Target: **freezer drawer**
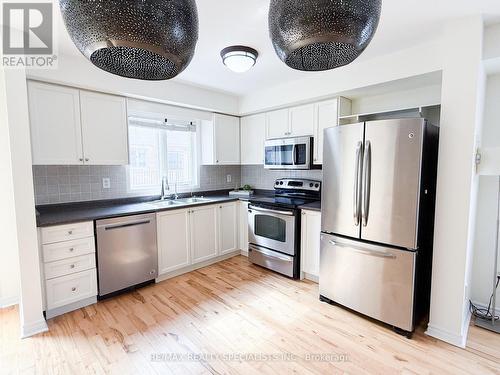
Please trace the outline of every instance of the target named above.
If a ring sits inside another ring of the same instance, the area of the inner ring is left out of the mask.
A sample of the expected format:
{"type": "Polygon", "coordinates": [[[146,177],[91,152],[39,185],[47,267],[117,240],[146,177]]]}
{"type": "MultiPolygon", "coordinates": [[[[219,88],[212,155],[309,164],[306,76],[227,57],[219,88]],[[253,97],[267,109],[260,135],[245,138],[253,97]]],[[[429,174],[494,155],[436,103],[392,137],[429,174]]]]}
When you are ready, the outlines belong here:
{"type": "Polygon", "coordinates": [[[249,255],[248,253],[249,260],[253,263],[280,273],[289,277],[294,277],[294,257],[267,249],[251,244],[249,244],[249,255]]]}
{"type": "Polygon", "coordinates": [[[413,331],[414,276],[415,272],[416,256],[415,252],[401,250],[368,244],[322,233],[321,238],[320,269],[320,294],[334,302],[373,318],[407,331],[413,331]]]}

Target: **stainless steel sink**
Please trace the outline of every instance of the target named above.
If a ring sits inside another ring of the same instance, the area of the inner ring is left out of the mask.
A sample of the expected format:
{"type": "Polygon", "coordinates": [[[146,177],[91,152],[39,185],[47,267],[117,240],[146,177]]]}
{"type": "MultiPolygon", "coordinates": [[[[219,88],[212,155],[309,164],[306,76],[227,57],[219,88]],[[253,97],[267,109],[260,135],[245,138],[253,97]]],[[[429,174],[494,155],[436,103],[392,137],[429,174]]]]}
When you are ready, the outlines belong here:
{"type": "Polygon", "coordinates": [[[159,200],[157,201],[153,201],[148,203],[150,204],[160,208],[164,208],[178,205],[183,204],[182,202],[175,200],[159,200]]]}
{"type": "Polygon", "coordinates": [[[175,201],[180,202],[184,204],[188,204],[201,203],[208,202],[212,201],[212,199],[200,197],[193,197],[189,198],[182,198],[175,201]]]}

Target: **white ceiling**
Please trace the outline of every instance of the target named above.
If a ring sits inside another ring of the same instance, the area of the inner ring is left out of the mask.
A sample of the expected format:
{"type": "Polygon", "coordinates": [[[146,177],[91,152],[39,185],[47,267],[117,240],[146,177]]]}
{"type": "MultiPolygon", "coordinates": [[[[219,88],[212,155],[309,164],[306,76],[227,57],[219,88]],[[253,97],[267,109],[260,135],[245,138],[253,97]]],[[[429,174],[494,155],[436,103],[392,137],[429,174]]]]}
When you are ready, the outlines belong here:
{"type": "MultiPolygon", "coordinates": [[[[241,95],[286,81],[298,79],[319,73],[310,73],[295,71],[289,68],[279,60],[275,53],[268,35],[267,18],[269,0],[197,0],[200,24],[199,37],[195,55],[190,65],[175,80],[181,82],[185,82],[241,95]],[[260,55],[257,64],[251,71],[241,74],[233,73],[223,66],[219,53],[224,47],[236,44],[248,45],[258,50],[260,55]]],[[[500,16],[500,0],[383,0],[382,17],[376,34],[372,42],[359,60],[388,53],[431,40],[439,33],[446,20],[474,14],[484,14],[487,21],[496,22],[500,16]]],[[[69,38],[60,19],[59,52],[63,54],[80,55],[69,38]]]]}

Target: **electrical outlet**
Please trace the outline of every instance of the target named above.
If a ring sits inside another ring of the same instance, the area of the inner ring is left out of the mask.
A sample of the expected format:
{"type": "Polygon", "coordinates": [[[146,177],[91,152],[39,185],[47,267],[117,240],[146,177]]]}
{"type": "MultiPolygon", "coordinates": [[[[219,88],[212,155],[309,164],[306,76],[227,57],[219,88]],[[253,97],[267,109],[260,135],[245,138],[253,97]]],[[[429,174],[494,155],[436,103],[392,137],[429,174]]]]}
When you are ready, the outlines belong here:
{"type": "Polygon", "coordinates": [[[232,182],[232,175],[228,174],[226,177],[226,179],[228,183],[232,182]]]}
{"type": "Polygon", "coordinates": [[[102,182],[103,189],[110,189],[111,186],[110,182],[110,178],[104,178],[103,177],[102,182]]]}

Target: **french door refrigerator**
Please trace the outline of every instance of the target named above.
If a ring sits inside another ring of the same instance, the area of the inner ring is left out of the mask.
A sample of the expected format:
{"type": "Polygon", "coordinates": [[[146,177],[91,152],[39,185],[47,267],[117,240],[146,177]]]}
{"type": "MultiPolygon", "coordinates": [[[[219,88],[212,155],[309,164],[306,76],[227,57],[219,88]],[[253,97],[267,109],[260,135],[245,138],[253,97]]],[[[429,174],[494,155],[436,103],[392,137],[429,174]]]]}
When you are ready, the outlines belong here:
{"type": "Polygon", "coordinates": [[[365,315],[393,326],[397,332],[410,336],[416,321],[423,312],[427,311],[430,297],[430,280],[431,270],[438,141],[438,128],[418,117],[405,119],[373,121],[329,128],[325,130],[323,176],[321,251],[320,258],[320,295],[322,300],[339,304],[365,315]]]}

